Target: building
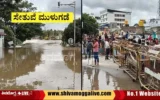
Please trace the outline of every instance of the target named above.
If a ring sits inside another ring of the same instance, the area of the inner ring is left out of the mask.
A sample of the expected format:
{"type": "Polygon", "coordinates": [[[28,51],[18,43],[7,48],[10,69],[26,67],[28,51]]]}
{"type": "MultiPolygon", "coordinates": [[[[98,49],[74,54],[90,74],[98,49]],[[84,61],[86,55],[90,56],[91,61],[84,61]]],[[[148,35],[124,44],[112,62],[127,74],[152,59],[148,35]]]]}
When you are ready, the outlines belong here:
{"type": "Polygon", "coordinates": [[[97,16],[95,16],[95,18],[98,24],[100,25],[101,23],[101,18],[97,16]]]}
{"type": "Polygon", "coordinates": [[[0,64],[2,64],[1,61],[2,58],[4,58],[4,54],[3,50],[4,44],[4,35],[5,37],[4,30],[2,29],[0,29],[0,64]]]}
{"type": "Polygon", "coordinates": [[[157,10],[158,8],[157,16],[158,14],[157,18],[154,18],[150,19],[148,23],[146,24],[148,25],[147,30],[149,30],[151,33],[153,31],[157,33],[158,34],[160,34],[160,0],[158,0],[157,4],[158,2],[158,6],[157,10]]]}
{"type": "Polygon", "coordinates": [[[112,30],[112,28],[117,28],[117,23],[113,23],[113,22],[109,24],[109,26],[112,30]]]}
{"type": "Polygon", "coordinates": [[[157,19],[154,18],[152,19],[150,19],[145,27],[146,27],[146,30],[151,33],[154,31],[155,32],[158,34],[160,34],[160,18],[155,18],[157,19]]]}
{"type": "Polygon", "coordinates": [[[5,34],[3,29],[0,29],[0,48],[3,48],[4,46],[4,38],[5,34]]]}
{"type": "Polygon", "coordinates": [[[113,23],[117,23],[117,26],[123,26],[125,23],[125,21],[128,21],[129,26],[131,23],[131,12],[120,11],[116,10],[108,9],[106,9],[100,12],[101,21],[101,24],[105,24],[109,23],[107,24],[113,23]]]}
{"type": "Polygon", "coordinates": [[[157,27],[160,26],[160,19],[158,18],[156,19],[150,19],[149,24],[149,26],[153,27],[157,27]]]}
{"type": "Polygon", "coordinates": [[[95,16],[92,12],[91,14],[88,14],[97,20],[96,21],[100,26],[101,22],[101,18],[99,16],[95,16]]]}

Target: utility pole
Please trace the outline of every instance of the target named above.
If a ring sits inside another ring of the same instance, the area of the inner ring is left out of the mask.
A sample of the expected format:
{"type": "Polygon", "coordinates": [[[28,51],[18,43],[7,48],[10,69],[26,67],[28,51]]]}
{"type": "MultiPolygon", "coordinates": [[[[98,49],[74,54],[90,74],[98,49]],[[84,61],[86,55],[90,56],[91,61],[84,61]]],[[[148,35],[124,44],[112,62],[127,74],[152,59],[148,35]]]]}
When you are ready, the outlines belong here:
{"type": "Polygon", "coordinates": [[[74,8],[74,46],[76,42],[76,1],[72,2],[74,3],[66,4],[60,4],[62,3],[58,2],[58,7],[63,6],[63,5],[66,6],[70,6],[74,8]]]}
{"type": "Polygon", "coordinates": [[[158,15],[157,13],[159,19],[160,17],[160,0],[158,0],[158,15]]]}
{"type": "Polygon", "coordinates": [[[76,2],[74,0],[74,46],[76,42],[76,2]]]}
{"type": "Polygon", "coordinates": [[[16,23],[13,27],[14,31],[14,41],[15,45],[14,43],[14,48],[15,48],[17,44],[16,41],[16,30],[17,28],[16,23]]]}

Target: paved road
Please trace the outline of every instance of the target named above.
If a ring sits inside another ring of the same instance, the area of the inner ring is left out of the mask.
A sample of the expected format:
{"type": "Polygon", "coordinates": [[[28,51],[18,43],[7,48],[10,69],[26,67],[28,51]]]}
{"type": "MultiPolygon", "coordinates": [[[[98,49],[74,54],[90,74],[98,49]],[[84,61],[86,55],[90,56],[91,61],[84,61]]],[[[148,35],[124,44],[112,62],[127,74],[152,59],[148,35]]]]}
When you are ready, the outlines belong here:
{"type": "Polygon", "coordinates": [[[124,71],[118,67],[112,60],[104,60],[104,57],[101,56],[100,59],[100,63],[99,67],[94,67],[88,66],[91,65],[92,65],[92,60],[89,61],[89,65],[88,64],[88,60],[83,60],[83,78],[83,89],[86,90],[122,90],[120,89],[129,90],[139,90],[140,88],[138,82],[136,83],[134,83],[130,77],[126,74],[122,72],[124,71]]]}

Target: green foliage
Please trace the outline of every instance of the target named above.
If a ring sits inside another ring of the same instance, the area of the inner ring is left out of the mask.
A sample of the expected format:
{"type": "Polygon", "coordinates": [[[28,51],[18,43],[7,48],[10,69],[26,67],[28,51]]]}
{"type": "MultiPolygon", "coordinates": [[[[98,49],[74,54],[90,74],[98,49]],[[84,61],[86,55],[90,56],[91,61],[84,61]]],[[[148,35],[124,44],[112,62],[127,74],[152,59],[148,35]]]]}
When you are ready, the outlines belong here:
{"type": "Polygon", "coordinates": [[[44,24],[29,23],[31,24],[18,24],[17,26],[16,33],[16,37],[22,41],[25,41],[26,39],[30,39],[35,36],[42,36],[43,34],[43,32],[41,28],[43,25],[44,24]]]}
{"type": "MultiPolygon", "coordinates": [[[[81,25],[82,27],[81,19],[77,19],[76,22],[76,43],[79,42],[81,42],[81,33],[92,34],[97,34],[98,32],[98,22],[97,24],[96,19],[91,16],[89,16],[89,14],[84,13],[82,16],[83,26],[82,33],[81,30],[81,25]]],[[[70,23],[67,28],[65,28],[62,38],[63,43],[67,43],[69,38],[73,38],[74,40],[74,23],[70,23]]]]}
{"type": "Polygon", "coordinates": [[[44,39],[56,39],[57,36],[61,36],[63,32],[64,31],[59,30],[55,30],[49,29],[51,30],[44,30],[43,32],[43,36],[42,34],[43,38],[44,39]]]}
{"type": "Polygon", "coordinates": [[[9,41],[14,40],[14,33],[12,29],[8,26],[3,26],[5,27],[1,27],[3,28],[5,33],[6,33],[6,35],[4,39],[5,44],[5,48],[6,47],[10,46],[8,44],[9,41]]]}
{"type": "Polygon", "coordinates": [[[84,13],[82,16],[83,25],[82,32],[86,34],[97,34],[98,32],[98,22],[97,24],[96,19],[88,14],[84,13]]]}
{"type": "Polygon", "coordinates": [[[9,41],[13,41],[15,40],[14,36],[16,36],[16,40],[19,41],[18,44],[19,42],[20,44],[20,41],[23,41],[27,39],[31,39],[33,37],[38,35],[39,36],[43,35],[43,31],[42,31],[41,27],[45,25],[44,24],[38,23],[25,24],[17,23],[18,24],[11,23],[11,12],[31,12],[36,10],[36,7],[33,7],[33,4],[25,0],[1,0],[0,3],[0,28],[4,28],[6,34],[7,34],[5,38],[5,43],[7,43],[9,41]],[[13,28],[16,27],[16,29],[13,28]]]}
{"type": "MultiPolygon", "coordinates": [[[[62,41],[65,43],[67,43],[69,38],[73,38],[74,40],[74,23],[70,23],[67,28],[66,27],[62,36],[62,41]]],[[[77,19],[76,22],[76,43],[79,42],[81,42],[81,19],[77,19]]]]}

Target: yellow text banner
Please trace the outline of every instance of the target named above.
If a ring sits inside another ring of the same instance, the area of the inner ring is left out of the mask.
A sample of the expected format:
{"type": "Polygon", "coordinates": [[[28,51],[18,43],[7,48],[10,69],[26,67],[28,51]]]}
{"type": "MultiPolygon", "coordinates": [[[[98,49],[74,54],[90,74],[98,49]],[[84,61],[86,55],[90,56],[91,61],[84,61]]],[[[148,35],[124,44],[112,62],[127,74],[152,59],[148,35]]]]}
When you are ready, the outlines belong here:
{"type": "Polygon", "coordinates": [[[71,12],[12,12],[11,15],[11,22],[14,23],[72,23],[74,19],[74,14],[71,12]]]}
{"type": "Polygon", "coordinates": [[[114,100],[115,96],[115,95],[114,91],[83,91],[73,90],[75,91],[67,90],[53,91],[49,90],[51,91],[44,91],[45,95],[44,100],[114,100]]]}

